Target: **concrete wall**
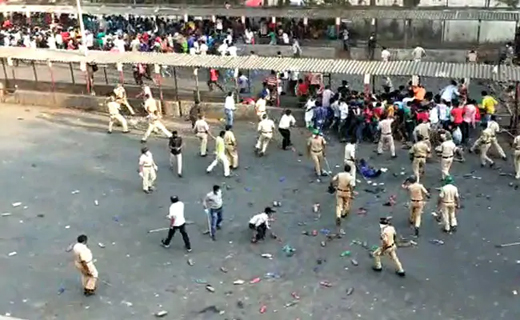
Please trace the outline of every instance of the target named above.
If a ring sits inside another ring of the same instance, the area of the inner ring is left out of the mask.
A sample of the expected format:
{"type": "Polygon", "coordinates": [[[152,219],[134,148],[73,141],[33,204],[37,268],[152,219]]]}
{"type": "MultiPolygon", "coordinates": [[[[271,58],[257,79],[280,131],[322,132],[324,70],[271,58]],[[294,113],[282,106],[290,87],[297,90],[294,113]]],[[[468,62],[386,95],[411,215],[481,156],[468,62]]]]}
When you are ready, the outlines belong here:
{"type": "MultiPolygon", "coordinates": [[[[33,91],[21,90],[17,91],[4,97],[3,102],[23,105],[24,106],[38,106],[54,108],[72,108],[92,112],[106,112],[105,98],[95,96],[33,91]]],[[[163,112],[165,115],[165,119],[185,118],[189,115],[189,111],[193,105],[193,101],[175,101],[167,100],[162,103],[163,112]]],[[[202,102],[200,105],[202,111],[208,119],[220,119],[224,117],[223,104],[219,103],[202,102]]],[[[253,106],[239,104],[235,113],[235,120],[240,121],[251,121],[256,123],[258,120],[253,106]]],[[[284,111],[284,108],[272,107],[268,107],[268,113],[271,118],[275,120],[280,119],[284,111]]],[[[300,109],[292,109],[295,117],[299,125],[304,126],[304,112],[300,109]]],[[[137,101],[130,101],[130,103],[137,101]]]]}

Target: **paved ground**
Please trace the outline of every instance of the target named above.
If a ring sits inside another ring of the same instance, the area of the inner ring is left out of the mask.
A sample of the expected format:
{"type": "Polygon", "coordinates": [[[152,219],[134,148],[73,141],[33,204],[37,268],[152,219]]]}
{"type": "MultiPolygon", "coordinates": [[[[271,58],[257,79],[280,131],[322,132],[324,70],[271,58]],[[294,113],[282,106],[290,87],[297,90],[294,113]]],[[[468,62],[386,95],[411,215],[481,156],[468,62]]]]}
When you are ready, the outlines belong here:
{"type": "MultiPolygon", "coordinates": [[[[327,178],[320,184],[313,178],[310,161],[291,151],[282,152],[274,142],[263,159],[252,157],[253,134],[249,131],[253,124],[243,123],[237,127],[241,166],[233,178],[224,179],[220,169],[208,176],[203,171],[212,159],[196,157],[196,142],[186,132],[185,177],[180,180],[168,170],[166,139],[151,139],[149,145],[159,166],[158,191],[149,196],[142,193],[136,171],[140,145],[138,135],[105,134],[105,117],[69,111],[3,106],[0,110],[0,148],[3,152],[0,203],[0,212],[13,214],[0,217],[0,255],[3,275],[0,279],[0,313],[27,319],[147,319],[160,309],[170,312],[164,319],[348,319],[516,319],[520,311],[514,290],[520,291],[518,272],[520,256],[517,248],[495,249],[494,243],[518,241],[520,224],[515,197],[519,192],[508,185],[512,180],[495,170],[481,170],[473,155],[466,164],[455,164],[453,172],[466,206],[459,213],[460,229],[456,235],[443,235],[429,214],[434,209],[434,199],[428,204],[424,218],[424,230],[417,247],[399,249],[398,253],[407,271],[407,278],[398,278],[387,263],[382,274],[373,274],[367,250],[351,241],[356,240],[372,245],[378,243],[378,218],[392,213],[397,231],[407,238],[411,232],[406,226],[406,193],[398,187],[410,168],[405,152],[400,150],[398,161],[391,161],[387,155],[372,161],[375,165],[389,168],[388,172],[377,180],[386,191],[375,194],[365,191],[369,186],[361,182],[345,231],[347,235],[322,247],[323,233],[315,237],[302,235],[302,231],[334,229],[334,197],[326,193],[327,178]],[[72,264],[72,255],[64,250],[81,233],[88,234],[102,282],[95,297],[83,298],[78,275],[72,264]],[[186,204],[186,217],[194,223],[187,227],[195,250],[187,256],[183,251],[181,238],[176,236],[170,249],[160,247],[159,242],[164,233],[148,234],[146,230],[168,226],[165,217],[171,194],[177,194],[186,204]],[[225,223],[216,243],[202,234],[207,225],[199,200],[213,185],[224,183],[230,187],[225,190],[225,223]],[[281,238],[256,245],[249,244],[248,219],[274,200],[283,201],[272,227],[281,238]],[[285,244],[296,248],[295,256],[287,257],[281,250],[285,244]],[[392,194],[398,195],[396,207],[382,206],[392,194]],[[296,292],[301,298],[296,306],[284,307],[293,300],[291,292],[296,292]],[[321,217],[311,211],[312,203],[321,203],[321,217]],[[368,215],[356,215],[358,207],[368,208],[368,215]],[[474,170],[479,179],[460,177],[474,170]],[[446,243],[440,246],[430,243],[431,239],[442,239],[446,243]],[[232,285],[237,278],[247,281],[242,287],[232,285]],[[206,291],[204,282],[216,288],[214,294],[206,291]],[[333,286],[329,288],[320,286],[320,281],[330,281],[333,286]],[[273,260],[261,258],[261,253],[272,253],[273,260]],[[345,250],[351,250],[351,258],[339,256],[345,250]],[[264,303],[268,308],[262,316],[258,310],[264,303]],[[263,278],[258,284],[248,284],[256,277],[263,278]],[[196,263],[192,267],[186,263],[189,257],[196,263]],[[358,267],[351,264],[352,257],[359,262],[358,267]],[[200,311],[214,305],[216,310],[200,311]],[[347,295],[348,288],[354,288],[352,295],[347,295]]],[[[438,163],[427,166],[426,187],[438,187],[438,163]]],[[[328,156],[332,167],[341,162],[342,146],[332,141],[328,156]]],[[[373,157],[373,145],[361,145],[360,157],[373,157]]],[[[501,163],[504,172],[511,172],[511,163],[501,163]]],[[[295,140],[297,150],[302,150],[302,137],[295,140]]],[[[169,126],[185,130],[186,122],[169,126]]]]}

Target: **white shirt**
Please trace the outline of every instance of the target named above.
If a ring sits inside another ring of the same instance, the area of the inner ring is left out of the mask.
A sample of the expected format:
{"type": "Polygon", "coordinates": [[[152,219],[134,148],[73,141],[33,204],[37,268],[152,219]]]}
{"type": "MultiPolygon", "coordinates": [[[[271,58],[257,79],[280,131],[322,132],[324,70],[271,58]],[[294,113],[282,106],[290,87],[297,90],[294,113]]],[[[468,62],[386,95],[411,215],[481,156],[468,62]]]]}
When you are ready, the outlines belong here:
{"type": "Polygon", "coordinates": [[[92,33],[88,33],[85,38],[85,44],[87,47],[88,48],[92,47],[94,44],[94,38],[92,33]]]}
{"type": "Polygon", "coordinates": [[[275,126],[274,122],[270,119],[265,119],[261,121],[260,121],[257,128],[257,131],[264,134],[272,134],[275,128],[275,126]]]}
{"type": "Polygon", "coordinates": [[[351,162],[355,160],[355,149],[356,145],[351,143],[347,143],[345,146],[345,153],[344,162],[350,161],[351,162]]]}
{"type": "Polygon", "coordinates": [[[437,105],[438,111],[438,116],[441,121],[445,121],[449,120],[448,106],[442,103],[437,105]]]}
{"type": "Polygon", "coordinates": [[[339,101],[335,100],[337,101],[334,101],[331,105],[332,110],[334,115],[334,118],[339,118],[340,116],[339,105],[339,101]]]}
{"type": "Polygon", "coordinates": [[[236,110],[235,103],[233,96],[227,96],[225,99],[225,103],[224,108],[227,110],[233,110],[234,112],[235,108],[236,110]]]}
{"type": "Polygon", "coordinates": [[[348,107],[347,103],[343,102],[342,101],[339,105],[340,117],[341,120],[343,120],[347,119],[348,115],[348,107]]]}
{"type": "Polygon", "coordinates": [[[289,126],[294,126],[296,122],[295,118],[291,115],[288,115],[284,114],[281,118],[279,122],[278,128],[281,129],[288,129],[291,127],[289,126]]]}
{"type": "Polygon", "coordinates": [[[204,43],[203,42],[200,46],[200,54],[202,55],[206,55],[208,50],[208,46],[204,43]]]}
{"type": "Polygon", "coordinates": [[[152,94],[151,89],[149,86],[145,85],[143,88],[144,95],[148,95],[151,98],[153,98],[152,94]]]}
{"type": "Polygon", "coordinates": [[[148,167],[150,167],[154,165],[154,161],[151,152],[148,151],[140,156],[139,161],[139,166],[148,167]]]}
{"type": "Polygon", "coordinates": [[[237,47],[233,45],[233,46],[228,47],[227,50],[228,54],[231,56],[236,57],[237,55],[237,47]]]}
{"type": "Polygon", "coordinates": [[[113,42],[115,47],[117,48],[119,52],[125,52],[125,43],[123,39],[115,39],[113,42]]]}
{"type": "Polygon", "coordinates": [[[433,107],[429,112],[429,117],[430,123],[435,124],[437,124],[439,121],[439,112],[437,107],[433,107]]]}
{"type": "Polygon", "coordinates": [[[330,105],[330,100],[333,95],[334,94],[332,90],[328,89],[327,89],[323,91],[322,96],[322,106],[327,107],[331,106],[330,105]]]}
{"type": "Polygon", "coordinates": [[[245,41],[247,44],[251,44],[252,40],[254,35],[252,31],[248,30],[246,30],[245,33],[245,41]]]}
{"type": "Polygon", "coordinates": [[[63,44],[63,39],[60,33],[57,33],[55,37],[56,43],[59,45],[63,44]]]}
{"type": "Polygon", "coordinates": [[[225,42],[223,43],[218,47],[217,51],[223,56],[225,55],[228,49],[228,47],[226,43],[225,42]]]}
{"type": "Polygon", "coordinates": [[[222,193],[220,189],[216,194],[212,191],[207,194],[204,200],[204,204],[206,208],[211,209],[219,209],[222,207],[223,203],[222,198],[222,193]]]}
{"type": "Polygon", "coordinates": [[[418,46],[413,50],[412,55],[415,60],[420,60],[426,54],[424,49],[422,47],[418,46]]]}
{"type": "Polygon", "coordinates": [[[240,89],[247,89],[248,87],[248,79],[245,75],[241,75],[238,79],[238,84],[240,89]]]}
{"type": "Polygon", "coordinates": [[[451,102],[453,98],[460,95],[456,86],[452,85],[448,85],[448,86],[444,88],[441,92],[441,99],[447,101],[447,102],[451,102]]]}
{"type": "Polygon", "coordinates": [[[381,56],[382,60],[386,62],[389,61],[391,54],[388,50],[387,51],[386,49],[381,52],[381,56]]]}
{"type": "Polygon", "coordinates": [[[288,34],[284,32],[282,35],[282,39],[284,44],[289,44],[290,42],[288,34]]]}
{"type": "Polygon", "coordinates": [[[179,227],[185,224],[186,221],[184,215],[184,203],[179,201],[175,203],[172,203],[169,209],[169,213],[167,216],[168,219],[174,219],[173,227],[179,227]]]}
{"type": "Polygon", "coordinates": [[[263,212],[254,216],[250,219],[249,223],[255,225],[253,226],[258,227],[263,224],[266,224],[267,229],[270,229],[269,222],[269,218],[267,214],[263,212]]]}

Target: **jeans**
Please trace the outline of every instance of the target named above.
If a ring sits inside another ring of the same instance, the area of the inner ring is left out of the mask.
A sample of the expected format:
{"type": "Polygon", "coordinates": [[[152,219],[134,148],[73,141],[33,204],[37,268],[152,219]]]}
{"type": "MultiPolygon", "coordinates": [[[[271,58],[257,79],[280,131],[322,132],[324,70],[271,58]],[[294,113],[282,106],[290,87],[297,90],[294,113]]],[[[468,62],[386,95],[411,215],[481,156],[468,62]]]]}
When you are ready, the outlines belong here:
{"type": "Polygon", "coordinates": [[[222,216],[223,212],[223,207],[216,209],[208,209],[209,211],[209,217],[208,217],[210,225],[210,234],[213,238],[214,237],[216,233],[216,229],[220,227],[223,220],[222,216]]]}
{"type": "Polygon", "coordinates": [[[186,249],[189,250],[191,249],[191,246],[189,237],[185,229],[186,224],[183,224],[183,225],[170,228],[167,237],[163,242],[164,245],[167,246],[169,245],[176,231],[179,230],[182,236],[185,246],[186,249]]]}
{"type": "Polygon", "coordinates": [[[229,109],[225,109],[226,122],[226,126],[227,125],[232,127],[233,126],[234,118],[234,111],[229,109]]]}

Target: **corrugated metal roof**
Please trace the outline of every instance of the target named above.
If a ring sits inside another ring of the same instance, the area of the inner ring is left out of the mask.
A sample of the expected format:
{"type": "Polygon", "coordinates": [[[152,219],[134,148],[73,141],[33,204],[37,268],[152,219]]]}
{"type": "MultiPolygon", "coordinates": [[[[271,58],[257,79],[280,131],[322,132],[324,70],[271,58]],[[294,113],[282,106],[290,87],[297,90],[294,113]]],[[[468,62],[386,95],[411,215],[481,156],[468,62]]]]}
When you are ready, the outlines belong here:
{"type": "Polygon", "coordinates": [[[498,73],[493,72],[494,66],[490,65],[457,63],[401,61],[384,62],[380,61],[366,61],[331,59],[301,58],[289,58],[246,56],[235,57],[223,56],[197,56],[184,54],[140,53],[131,52],[121,53],[114,53],[102,51],[90,51],[86,57],[77,51],[36,49],[31,49],[15,47],[0,47],[0,58],[9,58],[25,60],[80,63],[85,62],[103,64],[114,64],[119,63],[128,64],[143,63],[176,66],[174,67],[233,69],[238,68],[242,70],[265,70],[331,73],[357,75],[371,74],[378,76],[404,76],[417,75],[425,77],[454,78],[490,79],[504,81],[520,81],[520,67],[512,66],[501,66],[498,73]]]}
{"type": "MultiPolygon", "coordinates": [[[[352,7],[348,8],[342,7],[302,7],[298,8],[292,7],[286,8],[272,7],[263,8],[233,7],[227,10],[222,6],[211,7],[203,6],[180,6],[176,5],[160,6],[147,6],[95,5],[87,4],[82,7],[84,14],[105,15],[118,14],[122,15],[129,14],[151,16],[184,16],[182,15],[209,17],[214,16],[228,16],[237,17],[241,16],[258,17],[310,18],[330,18],[339,17],[352,20],[369,19],[386,19],[437,20],[473,20],[496,21],[520,21],[520,12],[501,9],[475,9],[461,8],[439,9],[423,9],[419,8],[409,9],[394,7],[352,7]]],[[[37,12],[77,13],[76,6],[58,5],[54,6],[48,5],[7,5],[0,6],[0,12],[24,12],[28,11],[37,12]]]]}

